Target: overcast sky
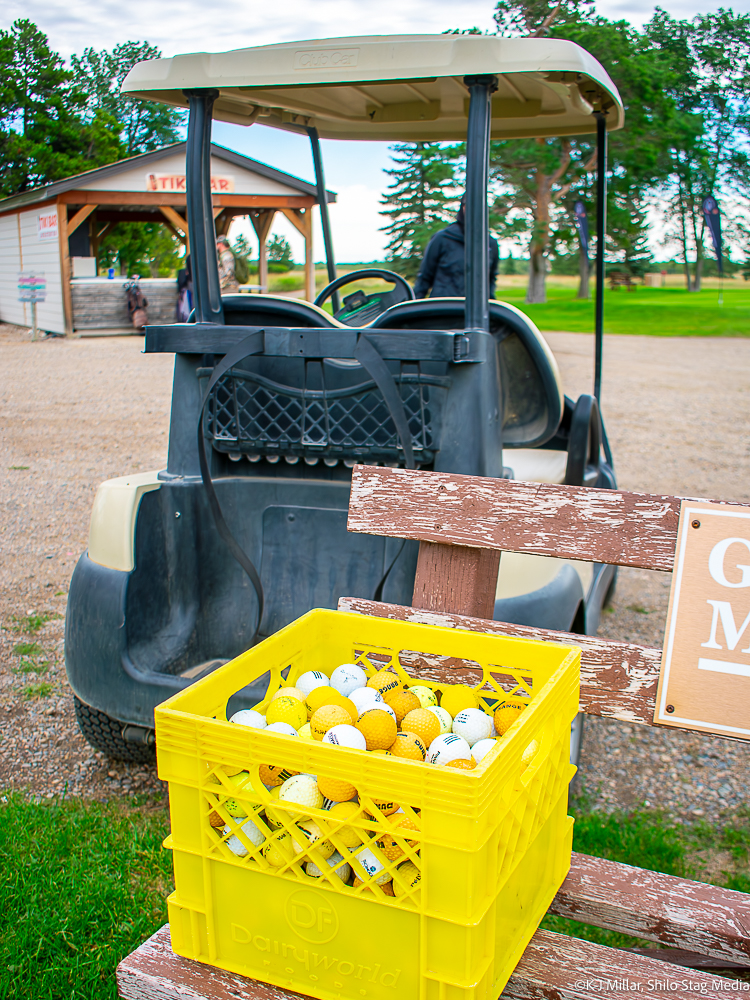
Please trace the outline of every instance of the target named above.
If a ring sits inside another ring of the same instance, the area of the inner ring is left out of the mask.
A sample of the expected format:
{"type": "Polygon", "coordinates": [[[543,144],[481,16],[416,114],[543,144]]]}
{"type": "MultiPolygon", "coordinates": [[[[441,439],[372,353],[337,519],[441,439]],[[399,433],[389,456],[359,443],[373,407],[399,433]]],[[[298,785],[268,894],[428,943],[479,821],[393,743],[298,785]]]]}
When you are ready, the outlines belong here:
{"type": "MultiPolygon", "coordinates": [[[[127,0],[3,0],[0,26],[7,27],[17,18],[28,18],[47,34],[52,47],[66,57],[89,46],[106,49],[126,40],[146,40],[160,47],[164,56],[193,51],[216,51],[277,42],[361,34],[441,32],[447,29],[476,27],[493,31],[493,0],[367,0],[285,0],[277,4],[252,0],[224,0],[210,5],[201,0],[127,0]]],[[[327,186],[338,192],[338,203],[331,208],[336,255],[340,261],[365,261],[382,259],[384,242],[378,210],[379,198],[389,180],[382,171],[391,164],[386,143],[348,143],[329,141],[323,143],[327,186]]],[[[214,141],[294,174],[312,179],[312,162],[305,139],[255,124],[250,129],[215,123],[214,141]]],[[[600,0],[596,9],[609,19],[625,18],[640,26],[651,17],[655,5],[649,0],[600,0]]],[[[665,0],[660,4],[675,17],[687,17],[728,5],[737,12],[750,12],[750,0],[665,0]]],[[[289,239],[299,261],[302,248],[301,238],[284,219],[273,227],[289,239]]],[[[316,257],[323,253],[319,232],[316,238],[316,257]]]]}

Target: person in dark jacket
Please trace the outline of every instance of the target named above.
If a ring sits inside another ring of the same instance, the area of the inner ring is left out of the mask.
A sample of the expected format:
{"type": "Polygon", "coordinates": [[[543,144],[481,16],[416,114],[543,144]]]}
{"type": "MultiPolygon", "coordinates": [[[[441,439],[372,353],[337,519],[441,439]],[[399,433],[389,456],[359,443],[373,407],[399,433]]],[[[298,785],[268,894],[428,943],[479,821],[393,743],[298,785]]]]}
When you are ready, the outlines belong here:
{"type": "MultiPolygon", "coordinates": [[[[463,197],[455,222],[439,232],[431,239],[427,247],[414,288],[415,298],[436,297],[463,297],[465,293],[464,205],[466,201],[463,197]]],[[[489,238],[489,290],[490,298],[494,298],[499,256],[498,244],[494,237],[489,238]]]]}

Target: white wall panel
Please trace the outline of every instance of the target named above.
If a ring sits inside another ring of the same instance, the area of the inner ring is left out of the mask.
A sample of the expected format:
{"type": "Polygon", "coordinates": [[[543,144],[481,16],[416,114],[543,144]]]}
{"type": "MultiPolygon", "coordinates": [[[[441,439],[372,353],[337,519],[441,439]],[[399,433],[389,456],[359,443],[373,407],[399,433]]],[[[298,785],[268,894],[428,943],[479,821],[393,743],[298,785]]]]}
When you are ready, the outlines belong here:
{"type": "Polygon", "coordinates": [[[56,206],[48,206],[20,213],[21,241],[21,253],[23,260],[23,270],[41,272],[45,273],[47,293],[46,301],[37,305],[37,321],[39,329],[51,332],[65,333],[59,243],[58,239],[40,239],[38,221],[39,216],[56,213],[56,206]]]}
{"type": "Polygon", "coordinates": [[[16,214],[0,217],[0,321],[25,326],[30,320],[30,313],[26,314],[24,303],[18,302],[18,272],[22,269],[20,253],[18,218],[16,214]]]}

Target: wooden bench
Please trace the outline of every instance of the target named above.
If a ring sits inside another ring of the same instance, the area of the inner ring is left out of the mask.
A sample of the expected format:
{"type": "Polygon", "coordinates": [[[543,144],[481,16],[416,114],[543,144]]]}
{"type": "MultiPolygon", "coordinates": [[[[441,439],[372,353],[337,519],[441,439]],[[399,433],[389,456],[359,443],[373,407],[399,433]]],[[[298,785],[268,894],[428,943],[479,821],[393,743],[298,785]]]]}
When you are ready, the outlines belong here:
{"type": "MultiPolygon", "coordinates": [[[[583,647],[580,707],[585,713],[652,726],[661,655],[660,649],[491,621],[501,551],[506,550],[666,571],[672,570],[680,506],[680,498],[393,469],[356,467],[353,476],[348,530],[420,540],[420,547],[412,607],[342,597],[339,609],[374,616],[432,623],[464,629],[572,643],[583,647]]],[[[727,984],[706,968],[750,967],[750,895],[574,853],[570,871],[549,911],[591,925],[632,935],[667,947],[645,954],[615,949],[544,930],[534,936],[503,993],[504,998],[592,998],[635,991],[643,998],[721,993],[727,984]]],[[[240,1000],[280,1000],[298,995],[177,957],[171,951],[167,926],[121,963],[117,971],[119,995],[130,1000],[196,1000],[200,998],[236,998],[240,1000]]],[[[426,666],[421,674],[435,681],[461,678],[446,665],[426,666]]]]}
{"type": "Polygon", "coordinates": [[[609,281],[611,290],[624,286],[629,291],[634,291],[637,287],[636,279],[628,272],[616,271],[612,271],[607,277],[609,281]]]}

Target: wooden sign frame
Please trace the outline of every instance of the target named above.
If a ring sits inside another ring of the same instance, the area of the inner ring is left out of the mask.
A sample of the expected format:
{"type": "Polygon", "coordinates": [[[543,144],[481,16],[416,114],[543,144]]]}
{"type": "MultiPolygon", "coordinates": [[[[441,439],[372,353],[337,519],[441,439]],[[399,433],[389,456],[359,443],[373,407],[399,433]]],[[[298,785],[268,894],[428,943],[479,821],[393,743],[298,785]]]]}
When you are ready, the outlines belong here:
{"type": "Polygon", "coordinates": [[[750,740],[750,506],[704,501],[682,500],[671,589],[654,717],[654,723],[750,740]]]}

